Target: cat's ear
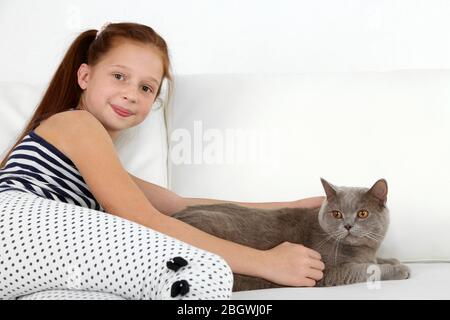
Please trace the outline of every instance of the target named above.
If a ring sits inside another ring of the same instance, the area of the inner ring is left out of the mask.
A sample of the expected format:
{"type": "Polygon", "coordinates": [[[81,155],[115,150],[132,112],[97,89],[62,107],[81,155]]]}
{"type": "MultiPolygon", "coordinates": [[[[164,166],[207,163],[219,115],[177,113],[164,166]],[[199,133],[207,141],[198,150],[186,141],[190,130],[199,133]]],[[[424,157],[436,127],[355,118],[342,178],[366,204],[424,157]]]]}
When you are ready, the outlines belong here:
{"type": "Polygon", "coordinates": [[[379,179],[371,188],[367,193],[370,194],[376,198],[384,205],[386,204],[387,198],[388,188],[387,183],[385,179],[379,179]]]}
{"type": "Polygon", "coordinates": [[[330,199],[336,196],[336,190],[334,186],[326,181],[325,179],[321,178],[320,179],[327,197],[327,199],[330,199]]]}

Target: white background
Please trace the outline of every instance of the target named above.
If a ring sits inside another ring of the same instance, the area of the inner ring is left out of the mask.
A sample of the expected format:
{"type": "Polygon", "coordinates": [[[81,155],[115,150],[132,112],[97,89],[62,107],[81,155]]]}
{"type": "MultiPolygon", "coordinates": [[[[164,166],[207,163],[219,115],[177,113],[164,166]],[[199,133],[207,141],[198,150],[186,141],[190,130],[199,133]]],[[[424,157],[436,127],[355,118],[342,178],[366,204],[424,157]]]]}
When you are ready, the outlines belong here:
{"type": "Polygon", "coordinates": [[[435,69],[450,68],[450,1],[442,0],[283,0],[278,1],[236,0],[170,0],[166,1],[144,0],[135,1],[97,0],[58,1],[52,0],[0,0],[0,32],[2,47],[0,54],[0,81],[16,81],[46,85],[69,45],[79,32],[90,28],[99,29],[105,21],[117,22],[130,21],[148,24],[163,36],[169,44],[174,74],[217,73],[283,73],[354,71],[381,71],[399,69],[435,69]]]}

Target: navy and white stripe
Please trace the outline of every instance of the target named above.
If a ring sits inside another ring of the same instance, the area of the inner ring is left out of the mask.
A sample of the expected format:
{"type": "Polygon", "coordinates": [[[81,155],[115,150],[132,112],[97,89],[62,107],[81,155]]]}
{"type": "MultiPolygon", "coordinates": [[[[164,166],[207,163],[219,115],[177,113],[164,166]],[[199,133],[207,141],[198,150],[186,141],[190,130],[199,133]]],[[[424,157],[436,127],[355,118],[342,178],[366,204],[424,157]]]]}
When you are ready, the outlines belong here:
{"type": "Polygon", "coordinates": [[[70,159],[54,146],[37,134],[33,130],[16,146],[10,155],[4,168],[0,169],[0,192],[11,190],[17,190],[34,194],[38,196],[53,200],[60,201],[105,212],[104,210],[89,190],[83,178],[74,164],[70,159]]]}

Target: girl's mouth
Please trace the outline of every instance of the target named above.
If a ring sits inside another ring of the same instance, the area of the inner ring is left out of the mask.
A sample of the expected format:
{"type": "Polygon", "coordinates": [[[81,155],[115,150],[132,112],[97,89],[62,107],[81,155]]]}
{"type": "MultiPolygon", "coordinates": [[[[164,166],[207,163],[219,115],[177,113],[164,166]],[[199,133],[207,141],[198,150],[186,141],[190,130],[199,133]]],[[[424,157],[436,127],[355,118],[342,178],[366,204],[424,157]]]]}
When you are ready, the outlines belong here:
{"type": "Polygon", "coordinates": [[[134,114],[132,113],[126,109],[123,108],[119,106],[111,104],[111,106],[114,112],[120,116],[123,117],[128,117],[132,115],[134,114]]]}

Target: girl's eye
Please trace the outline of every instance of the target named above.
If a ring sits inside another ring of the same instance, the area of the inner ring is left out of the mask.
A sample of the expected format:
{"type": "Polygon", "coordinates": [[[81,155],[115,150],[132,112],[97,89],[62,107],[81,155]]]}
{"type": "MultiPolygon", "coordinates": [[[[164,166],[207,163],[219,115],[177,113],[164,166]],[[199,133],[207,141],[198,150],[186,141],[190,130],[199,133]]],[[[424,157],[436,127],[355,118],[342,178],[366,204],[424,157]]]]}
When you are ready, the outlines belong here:
{"type": "Polygon", "coordinates": [[[148,92],[149,92],[153,93],[153,89],[152,88],[147,86],[143,86],[143,91],[148,92]]]}
{"type": "Polygon", "coordinates": [[[342,213],[336,210],[334,210],[331,212],[333,217],[337,219],[342,219],[342,213]]]}
{"type": "Polygon", "coordinates": [[[114,74],[114,77],[119,80],[122,80],[124,76],[121,74],[116,74],[118,73],[114,74]]]}
{"type": "Polygon", "coordinates": [[[357,214],[358,218],[364,219],[368,217],[369,213],[367,210],[359,210],[357,214]]]}

